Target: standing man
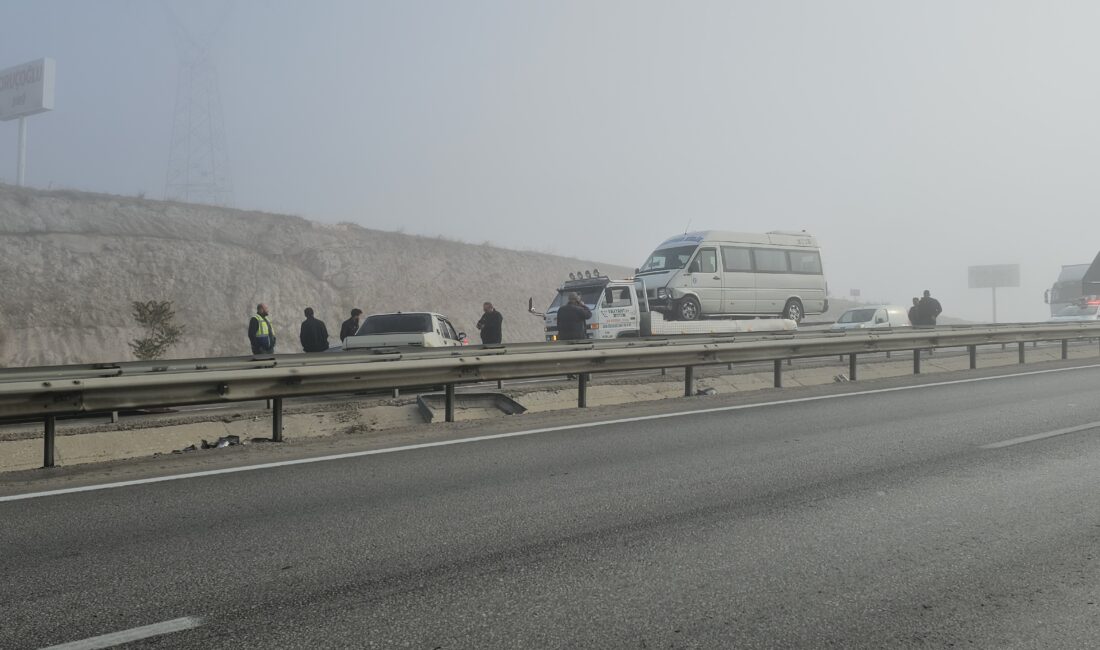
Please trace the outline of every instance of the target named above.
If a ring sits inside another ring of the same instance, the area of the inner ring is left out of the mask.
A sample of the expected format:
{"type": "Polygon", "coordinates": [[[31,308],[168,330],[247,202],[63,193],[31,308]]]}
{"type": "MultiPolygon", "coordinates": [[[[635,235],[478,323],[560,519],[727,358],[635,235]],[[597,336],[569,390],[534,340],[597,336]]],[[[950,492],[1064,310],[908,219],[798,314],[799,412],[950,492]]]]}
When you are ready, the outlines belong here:
{"type": "Polygon", "coordinates": [[[251,344],[252,354],[274,354],[276,338],[268,318],[269,312],[266,304],[261,303],[256,306],[256,313],[250,319],[248,330],[248,336],[251,344]]]}
{"type": "Polygon", "coordinates": [[[919,314],[919,299],[916,297],[912,297],[912,305],[908,311],[908,317],[912,325],[916,326],[921,324],[919,314]]]}
{"type": "Polygon", "coordinates": [[[329,336],[324,322],[314,317],[314,309],[308,306],[304,311],[306,320],[302,322],[300,332],[300,340],[303,350],[308,353],[313,352],[325,352],[328,348],[328,340],[329,336]]]}
{"type": "Polygon", "coordinates": [[[576,292],[570,292],[567,297],[567,304],[563,305],[558,309],[557,316],[558,340],[584,340],[586,336],[586,320],[592,317],[591,312],[587,306],[583,304],[576,292]]]}
{"type": "Polygon", "coordinates": [[[938,300],[931,297],[929,290],[925,290],[921,299],[918,304],[918,315],[921,321],[921,324],[935,326],[937,321],[938,316],[942,313],[942,308],[938,300]]]}
{"type": "Polygon", "coordinates": [[[342,343],[348,336],[352,336],[356,334],[360,326],[360,317],[363,312],[360,308],[353,308],[351,311],[351,317],[343,322],[341,326],[340,337],[342,343]]]}
{"type": "Polygon", "coordinates": [[[483,303],[483,314],[476,325],[480,332],[482,344],[500,344],[502,341],[502,325],[503,317],[501,313],[495,310],[494,306],[489,302],[483,303]]]}

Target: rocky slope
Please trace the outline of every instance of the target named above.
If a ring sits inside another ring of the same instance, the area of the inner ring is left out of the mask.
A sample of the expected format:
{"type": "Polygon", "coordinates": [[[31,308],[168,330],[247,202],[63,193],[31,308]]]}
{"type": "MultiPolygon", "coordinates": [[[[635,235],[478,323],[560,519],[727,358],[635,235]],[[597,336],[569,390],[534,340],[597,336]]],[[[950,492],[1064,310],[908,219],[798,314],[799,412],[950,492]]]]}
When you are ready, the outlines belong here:
{"type": "Polygon", "coordinates": [[[542,340],[541,322],[525,312],[529,295],[541,306],[549,301],[558,283],[572,270],[598,268],[621,278],[628,269],[548,255],[370,230],[349,224],[326,225],[290,216],[77,192],[36,190],[0,185],[0,366],[15,366],[124,360],[132,358],[127,342],[141,335],[129,312],[132,300],[172,300],[179,320],[187,329],[184,340],[169,353],[175,358],[248,354],[246,323],[257,301],[269,303],[282,352],[298,352],[297,330],[305,306],[313,306],[334,337],[352,306],[367,312],[433,310],[447,314],[475,340],[481,302],[491,300],[505,316],[505,341],[542,340]]]}

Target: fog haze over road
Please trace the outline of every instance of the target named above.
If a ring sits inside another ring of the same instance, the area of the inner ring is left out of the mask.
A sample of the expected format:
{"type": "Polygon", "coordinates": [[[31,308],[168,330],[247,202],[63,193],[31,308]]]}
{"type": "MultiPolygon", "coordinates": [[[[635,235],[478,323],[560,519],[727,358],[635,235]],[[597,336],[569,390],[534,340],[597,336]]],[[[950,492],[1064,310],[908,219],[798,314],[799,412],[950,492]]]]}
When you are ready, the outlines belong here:
{"type": "MultiPolygon", "coordinates": [[[[1023,288],[1001,290],[997,306],[1002,321],[1045,318],[1042,294],[1064,264],[1091,262],[1097,251],[1099,115],[1100,6],[1090,2],[693,2],[685,5],[650,2],[319,2],[315,3],[14,0],[3,7],[0,68],[49,55],[57,61],[56,110],[29,119],[28,184],[160,197],[164,192],[177,72],[171,13],[195,35],[212,34],[211,54],[218,67],[236,206],[530,249],[636,266],[663,237],[688,228],[752,231],[806,229],[821,238],[831,291],[839,297],[858,287],[865,299],[901,302],[929,287],[952,316],[984,321],[990,317],[990,292],[966,289],[967,265],[1020,263],[1023,288]]],[[[15,122],[0,125],[0,180],[15,181],[15,122]]]]}

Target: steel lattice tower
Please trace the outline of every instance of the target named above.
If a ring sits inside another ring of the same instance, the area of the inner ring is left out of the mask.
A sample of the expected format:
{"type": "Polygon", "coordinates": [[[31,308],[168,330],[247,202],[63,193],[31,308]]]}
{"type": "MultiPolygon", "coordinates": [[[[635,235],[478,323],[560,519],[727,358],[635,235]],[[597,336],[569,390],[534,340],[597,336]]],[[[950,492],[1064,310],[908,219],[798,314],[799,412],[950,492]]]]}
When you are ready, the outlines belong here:
{"type": "Polygon", "coordinates": [[[217,71],[209,52],[209,43],[201,43],[191,36],[178,20],[172,17],[180,50],[180,59],[165,194],[166,199],[225,206],[233,205],[233,190],[226,141],[217,71]]]}

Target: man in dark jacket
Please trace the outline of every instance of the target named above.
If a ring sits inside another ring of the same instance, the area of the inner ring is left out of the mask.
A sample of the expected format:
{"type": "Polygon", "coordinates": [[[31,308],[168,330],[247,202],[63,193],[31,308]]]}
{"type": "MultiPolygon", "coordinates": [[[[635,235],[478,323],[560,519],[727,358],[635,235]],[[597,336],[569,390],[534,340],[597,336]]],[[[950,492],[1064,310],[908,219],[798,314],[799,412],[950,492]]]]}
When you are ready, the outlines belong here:
{"type": "Polygon", "coordinates": [[[574,292],[567,295],[567,303],[559,308],[557,314],[558,340],[582,340],[586,338],[586,320],[592,317],[591,311],[582,303],[578,294],[574,292]]]}
{"type": "Polygon", "coordinates": [[[324,322],[314,317],[314,309],[308,306],[304,311],[306,320],[301,323],[300,340],[302,347],[305,352],[325,352],[328,348],[328,340],[329,336],[324,322]]]}
{"type": "Polygon", "coordinates": [[[354,336],[357,332],[360,326],[360,315],[364,312],[360,309],[354,307],[351,311],[351,317],[343,322],[341,326],[340,337],[341,343],[349,336],[354,336]]]}
{"type": "Polygon", "coordinates": [[[911,325],[920,325],[919,306],[919,299],[916,297],[912,297],[912,305],[908,311],[908,315],[911,325]]]}
{"type": "Polygon", "coordinates": [[[273,329],[268,319],[269,311],[266,304],[261,303],[256,306],[256,313],[251,318],[249,323],[248,334],[253,354],[273,354],[276,341],[273,329]]]}
{"type": "Polygon", "coordinates": [[[942,308],[938,300],[931,297],[929,290],[925,290],[921,299],[918,304],[918,315],[922,325],[928,325],[935,326],[937,321],[938,316],[942,313],[942,308]]]}
{"type": "Polygon", "coordinates": [[[502,325],[503,317],[501,313],[495,310],[494,306],[489,302],[483,303],[483,314],[476,326],[480,331],[481,340],[483,344],[500,344],[502,341],[502,325]]]}

